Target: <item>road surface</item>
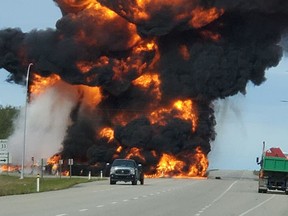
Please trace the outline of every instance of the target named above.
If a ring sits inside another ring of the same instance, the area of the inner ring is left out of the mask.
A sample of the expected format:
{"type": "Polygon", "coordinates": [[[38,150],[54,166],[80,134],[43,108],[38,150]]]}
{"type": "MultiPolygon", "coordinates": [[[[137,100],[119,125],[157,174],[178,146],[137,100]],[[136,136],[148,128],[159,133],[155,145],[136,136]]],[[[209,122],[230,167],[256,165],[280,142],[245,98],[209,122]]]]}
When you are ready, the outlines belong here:
{"type": "Polygon", "coordinates": [[[119,182],[115,185],[110,185],[108,180],[81,184],[67,190],[12,196],[0,197],[0,216],[17,216],[15,215],[27,216],[133,216],[202,216],[288,216],[288,196],[282,193],[273,193],[261,194],[257,193],[257,177],[250,171],[210,171],[208,179],[203,180],[191,179],[177,179],[169,178],[145,179],[145,184],[133,186],[129,183],[123,183],[119,182]]]}

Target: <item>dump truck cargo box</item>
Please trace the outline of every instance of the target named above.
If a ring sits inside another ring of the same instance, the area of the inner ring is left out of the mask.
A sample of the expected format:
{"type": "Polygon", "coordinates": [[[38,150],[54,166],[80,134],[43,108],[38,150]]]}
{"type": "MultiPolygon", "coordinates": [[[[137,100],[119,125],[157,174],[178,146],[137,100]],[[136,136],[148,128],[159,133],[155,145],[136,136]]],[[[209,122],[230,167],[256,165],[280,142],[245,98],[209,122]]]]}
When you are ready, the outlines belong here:
{"type": "Polygon", "coordinates": [[[269,157],[265,156],[263,160],[263,170],[266,171],[284,172],[287,172],[288,174],[288,160],[287,158],[275,157],[269,157]]]}

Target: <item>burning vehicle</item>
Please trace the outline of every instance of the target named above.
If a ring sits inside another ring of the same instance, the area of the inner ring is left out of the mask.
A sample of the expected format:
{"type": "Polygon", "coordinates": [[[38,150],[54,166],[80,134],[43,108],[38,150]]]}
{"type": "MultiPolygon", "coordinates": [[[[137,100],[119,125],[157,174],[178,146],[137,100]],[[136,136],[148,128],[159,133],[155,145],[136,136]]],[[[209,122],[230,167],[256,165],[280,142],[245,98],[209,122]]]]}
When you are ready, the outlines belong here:
{"type": "MultiPolygon", "coordinates": [[[[116,158],[132,159],[142,164],[145,175],[153,177],[165,176],[190,177],[196,176],[205,177],[209,164],[208,155],[216,135],[215,128],[214,102],[240,93],[245,94],[247,82],[258,86],[265,81],[265,70],[278,64],[284,52],[280,43],[288,28],[288,2],[279,0],[236,0],[232,1],[181,0],[170,1],[148,0],[53,0],[60,9],[63,16],[57,21],[55,29],[37,30],[25,33],[16,28],[0,29],[0,67],[10,72],[8,81],[24,85],[23,79],[27,74],[26,70],[29,63],[33,63],[29,80],[29,100],[28,109],[43,98],[49,98],[51,103],[46,106],[49,120],[56,114],[58,109],[63,113],[68,112],[63,134],[57,153],[64,161],[72,157],[76,163],[92,165],[111,163],[116,158]]],[[[29,140],[33,132],[31,120],[28,124],[28,142],[32,145],[35,140],[29,140]]],[[[55,127],[55,122],[44,128],[45,133],[55,127]]],[[[35,144],[35,156],[43,147],[35,144]]],[[[40,143],[44,145],[43,137],[40,143]]]]}

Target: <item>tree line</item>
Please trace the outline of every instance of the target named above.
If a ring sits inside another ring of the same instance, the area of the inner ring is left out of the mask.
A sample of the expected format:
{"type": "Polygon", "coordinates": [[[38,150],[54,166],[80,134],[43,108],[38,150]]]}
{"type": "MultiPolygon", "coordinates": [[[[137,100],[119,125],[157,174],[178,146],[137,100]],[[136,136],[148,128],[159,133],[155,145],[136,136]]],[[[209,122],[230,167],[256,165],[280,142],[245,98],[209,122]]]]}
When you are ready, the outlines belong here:
{"type": "Polygon", "coordinates": [[[20,107],[7,106],[3,107],[4,106],[0,105],[0,139],[6,139],[13,133],[14,129],[13,120],[19,115],[20,111],[20,107]]]}

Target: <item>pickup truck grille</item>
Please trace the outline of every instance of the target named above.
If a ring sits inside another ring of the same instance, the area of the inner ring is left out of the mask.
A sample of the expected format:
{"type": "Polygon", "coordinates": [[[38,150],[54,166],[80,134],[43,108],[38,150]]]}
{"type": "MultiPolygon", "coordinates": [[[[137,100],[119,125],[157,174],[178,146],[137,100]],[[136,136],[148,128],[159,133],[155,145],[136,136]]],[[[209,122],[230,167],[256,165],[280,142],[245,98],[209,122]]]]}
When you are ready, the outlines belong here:
{"type": "Polygon", "coordinates": [[[115,173],[118,174],[130,174],[130,171],[126,169],[118,169],[118,171],[117,169],[115,173]]]}

